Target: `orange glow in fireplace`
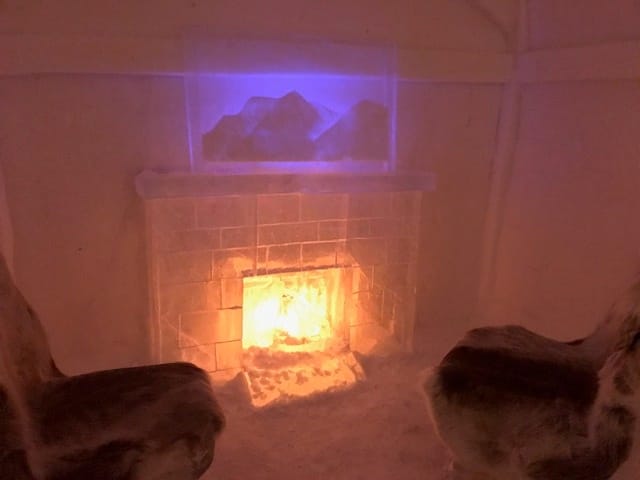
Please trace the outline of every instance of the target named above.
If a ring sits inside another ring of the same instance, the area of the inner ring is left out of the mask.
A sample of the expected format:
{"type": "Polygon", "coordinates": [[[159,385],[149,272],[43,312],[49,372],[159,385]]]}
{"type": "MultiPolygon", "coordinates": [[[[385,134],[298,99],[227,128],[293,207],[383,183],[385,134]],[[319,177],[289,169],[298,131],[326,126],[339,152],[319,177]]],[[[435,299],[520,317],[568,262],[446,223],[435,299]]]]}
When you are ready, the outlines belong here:
{"type": "Polygon", "coordinates": [[[310,271],[244,278],[243,309],[243,329],[242,342],[245,349],[253,346],[289,351],[310,350],[321,350],[324,346],[323,341],[331,338],[333,334],[332,323],[335,319],[335,302],[334,296],[336,274],[333,269],[310,271]]]}
{"type": "Polygon", "coordinates": [[[352,287],[352,271],[344,268],[326,268],[297,272],[243,278],[243,323],[242,342],[245,349],[243,361],[243,374],[249,389],[252,405],[259,407],[272,403],[348,387],[365,375],[349,348],[345,320],[345,309],[348,305],[346,292],[352,287]]]}

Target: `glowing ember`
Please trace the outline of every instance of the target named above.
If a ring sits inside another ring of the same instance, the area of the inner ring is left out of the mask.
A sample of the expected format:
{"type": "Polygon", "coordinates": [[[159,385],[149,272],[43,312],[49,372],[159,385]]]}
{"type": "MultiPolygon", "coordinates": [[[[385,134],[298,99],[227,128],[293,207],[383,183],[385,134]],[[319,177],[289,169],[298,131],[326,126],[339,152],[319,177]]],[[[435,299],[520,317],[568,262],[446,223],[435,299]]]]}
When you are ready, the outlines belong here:
{"type": "Polygon", "coordinates": [[[348,350],[344,329],[344,270],[337,268],[328,268],[309,271],[243,278],[243,293],[243,373],[249,389],[252,405],[260,407],[317,393],[347,388],[364,378],[364,373],[353,354],[348,350]]]}
{"type": "Polygon", "coordinates": [[[321,392],[336,391],[351,387],[358,381],[365,379],[365,373],[352,353],[347,351],[339,352],[335,351],[302,353],[287,353],[262,350],[253,350],[250,352],[252,368],[243,372],[249,388],[251,402],[254,406],[259,407],[287,401],[321,392]]]}
{"type": "Polygon", "coordinates": [[[332,281],[322,274],[296,273],[273,276],[265,276],[246,278],[244,288],[243,323],[243,345],[245,349],[254,346],[265,348],[269,347],[284,350],[295,350],[297,346],[306,345],[305,350],[312,349],[322,349],[321,340],[330,338],[332,334],[331,323],[332,314],[330,308],[332,304],[327,283],[332,281]]]}

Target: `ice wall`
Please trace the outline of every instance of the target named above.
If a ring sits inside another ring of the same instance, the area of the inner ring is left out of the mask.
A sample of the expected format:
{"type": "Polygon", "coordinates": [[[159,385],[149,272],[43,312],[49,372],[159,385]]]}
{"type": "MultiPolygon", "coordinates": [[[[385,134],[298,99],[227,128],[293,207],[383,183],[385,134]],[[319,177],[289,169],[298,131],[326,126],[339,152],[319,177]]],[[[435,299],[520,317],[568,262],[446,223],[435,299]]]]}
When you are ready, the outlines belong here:
{"type": "MultiPolygon", "coordinates": [[[[473,8],[476,2],[360,0],[313,3],[289,0],[225,2],[159,0],[150,8],[148,2],[119,3],[60,1],[54,7],[36,2],[4,2],[0,8],[0,33],[14,35],[33,53],[16,59],[19,71],[31,72],[29,62],[38,56],[39,35],[54,35],[58,46],[70,45],[51,58],[50,74],[1,77],[0,90],[4,115],[0,116],[1,160],[4,169],[15,237],[15,261],[18,283],[40,314],[51,341],[54,355],[67,373],[145,363],[148,359],[146,267],[142,206],[134,191],[133,178],[141,169],[188,170],[189,158],[181,77],[144,75],[121,74],[130,66],[165,67],[162,58],[156,57],[158,44],[179,56],[179,33],[187,26],[198,25],[224,36],[289,39],[301,37],[358,43],[388,43],[425,49],[426,53],[443,50],[442,59],[480,52],[503,52],[509,49],[509,25],[514,11],[511,1],[484,1],[490,10],[473,8]],[[85,35],[98,39],[98,44],[113,47],[92,51],[92,42],[84,43],[85,35]],[[508,27],[501,28],[488,13],[494,8],[508,27]],[[120,75],[107,74],[114,65],[120,75]],[[134,44],[120,40],[133,37],[134,44]]],[[[481,218],[497,118],[500,85],[473,85],[474,71],[482,78],[487,65],[479,63],[461,70],[452,65],[456,82],[434,84],[405,80],[399,86],[399,164],[403,168],[435,172],[441,179],[426,225],[422,286],[430,291],[421,295],[421,317],[428,339],[417,347],[437,342],[440,320],[464,325],[474,293],[474,266],[478,261],[481,218]]],[[[6,64],[0,59],[0,74],[6,64]]]]}
{"type": "Polygon", "coordinates": [[[624,52],[640,51],[640,4],[624,0],[613,2],[583,1],[577,9],[574,1],[532,0],[528,2],[528,51],[544,48],[538,68],[529,68],[521,86],[517,136],[506,193],[502,201],[504,215],[496,245],[495,284],[485,321],[497,323],[520,323],[548,335],[568,339],[584,335],[600,320],[609,304],[640,272],[640,225],[637,220],[640,197],[637,186],[640,179],[638,139],[640,135],[640,86],[632,71],[621,67],[628,55],[624,52]],[[597,54],[604,48],[608,54],[597,54]]]}

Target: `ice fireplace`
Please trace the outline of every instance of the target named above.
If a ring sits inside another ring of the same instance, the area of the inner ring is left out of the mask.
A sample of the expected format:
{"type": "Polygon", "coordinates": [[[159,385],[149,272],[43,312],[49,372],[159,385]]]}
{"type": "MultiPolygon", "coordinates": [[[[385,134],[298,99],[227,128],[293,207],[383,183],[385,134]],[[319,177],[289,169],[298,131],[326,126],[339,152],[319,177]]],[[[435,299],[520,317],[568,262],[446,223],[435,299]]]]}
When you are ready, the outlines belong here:
{"type": "Polygon", "coordinates": [[[243,370],[249,381],[252,375],[261,375],[260,382],[251,388],[254,404],[271,403],[276,397],[303,395],[318,388],[335,388],[354,382],[362,374],[350,352],[370,353],[380,342],[391,341],[406,349],[411,349],[415,311],[416,267],[421,199],[432,184],[429,176],[304,175],[294,176],[223,176],[204,174],[158,174],[146,172],[137,177],[138,193],[145,198],[152,325],[156,360],[162,362],[182,360],[195,363],[219,378],[230,377],[243,370]]]}
{"type": "Polygon", "coordinates": [[[431,176],[397,175],[395,161],[395,49],[329,43],[219,40],[196,34],[186,42],[185,87],[192,174],[141,174],[137,179],[138,191],[146,201],[152,322],[157,361],[189,360],[222,379],[243,372],[254,405],[265,405],[280,399],[348,386],[364,376],[353,352],[369,353],[392,343],[407,350],[411,347],[415,314],[416,264],[422,195],[431,188],[431,176]]]}

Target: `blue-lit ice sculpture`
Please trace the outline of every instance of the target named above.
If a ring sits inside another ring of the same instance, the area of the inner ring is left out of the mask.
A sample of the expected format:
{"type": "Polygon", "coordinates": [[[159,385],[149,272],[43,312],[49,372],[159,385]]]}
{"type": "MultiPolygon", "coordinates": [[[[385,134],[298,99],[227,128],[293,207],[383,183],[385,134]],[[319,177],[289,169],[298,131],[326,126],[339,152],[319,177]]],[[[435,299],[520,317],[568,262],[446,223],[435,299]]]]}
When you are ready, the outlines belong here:
{"type": "Polygon", "coordinates": [[[308,102],[298,91],[292,91],[278,98],[261,96],[250,97],[238,114],[222,116],[212,129],[202,134],[202,153],[205,160],[213,162],[274,162],[337,161],[350,160],[380,162],[387,160],[389,151],[389,112],[386,106],[370,100],[360,100],[342,114],[316,103],[308,102]]]}

